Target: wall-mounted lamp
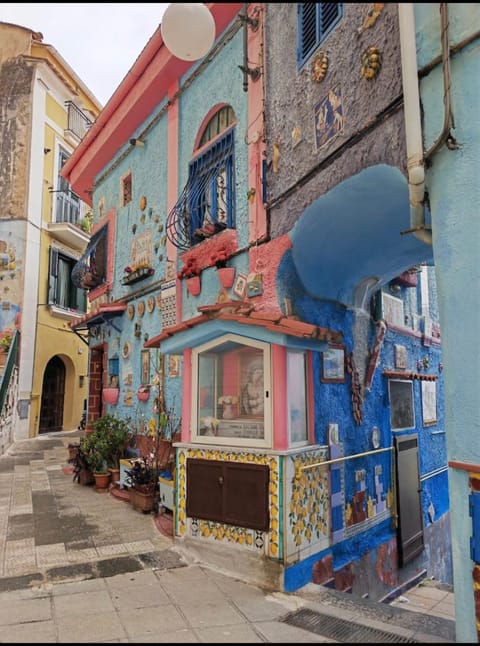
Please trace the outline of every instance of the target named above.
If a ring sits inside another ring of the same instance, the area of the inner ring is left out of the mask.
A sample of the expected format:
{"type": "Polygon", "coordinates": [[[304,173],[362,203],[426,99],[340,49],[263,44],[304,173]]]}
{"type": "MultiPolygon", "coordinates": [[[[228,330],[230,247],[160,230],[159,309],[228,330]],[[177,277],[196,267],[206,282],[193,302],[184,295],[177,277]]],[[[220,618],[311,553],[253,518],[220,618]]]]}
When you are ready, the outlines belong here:
{"type": "Polygon", "coordinates": [[[207,6],[202,3],[178,3],[169,5],[163,15],[160,30],[164,43],[174,56],[182,60],[193,61],[200,59],[209,51],[215,39],[216,30],[214,18],[207,6]]]}
{"type": "Polygon", "coordinates": [[[137,138],[131,138],[129,141],[130,145],[136,147],[144,147],[145,143],[141,140],[137,138]]]}
{"type": "Polygon", "coordinates": [[[243,71],[243,90],[248,92],[248,77],[250,76],[254,82],[260,78],[260,67],[252,68],[248,67],[248,26],[254,31],[258,30],[259,23],[259,19],[256,17],[260,11],[257,7],[255,11],[255,17],[250,17],[248,14],[248,3],[244,3],[243,13],[240,15],[240,19],[243,24],[243,65],[237,66],[243,71]]]}

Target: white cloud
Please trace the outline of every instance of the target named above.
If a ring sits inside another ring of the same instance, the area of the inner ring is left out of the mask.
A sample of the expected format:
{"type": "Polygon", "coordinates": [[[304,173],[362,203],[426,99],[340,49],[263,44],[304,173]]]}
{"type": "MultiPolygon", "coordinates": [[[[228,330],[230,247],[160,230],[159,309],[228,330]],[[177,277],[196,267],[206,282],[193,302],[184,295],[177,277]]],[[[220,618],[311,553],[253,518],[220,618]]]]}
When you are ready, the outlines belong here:
{"type": "Polygon", "coordinates": [[[43,42],[53,46],[104,106],[130,69],[159,25],[168,3],[37,3],[0,3],[0,21],[18,24],[43,34],[43,42]]]}

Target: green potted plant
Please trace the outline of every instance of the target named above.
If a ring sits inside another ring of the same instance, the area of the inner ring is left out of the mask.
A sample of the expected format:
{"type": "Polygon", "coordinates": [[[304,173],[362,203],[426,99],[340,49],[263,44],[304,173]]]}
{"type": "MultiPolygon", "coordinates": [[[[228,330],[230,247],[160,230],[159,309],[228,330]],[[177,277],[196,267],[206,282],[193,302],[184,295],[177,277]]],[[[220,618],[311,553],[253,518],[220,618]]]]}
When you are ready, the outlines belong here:
{"type": "Polygon", "coordinates": [[[105,439],[106,459],[111,472],[113,482],[119,481],[120,464],[120,460],[124,457],[126,448],[131,442],[134,434],[132,428],[130,419],[119,417],[113,414],[109,413],[92,422],[95,432],[101,435],[105,439]]]}
{"type": "Polygon", "coordinates": [[[95,480],[95,484],[98,490],[107,490],[110,480],[110,473],[108,469],[108,462],[110,447],[106,435],[96,430],[87,437],[81,438],[80,443],[80,449],[84,456],[88,465],[93,473],[95,480]]]}
{"type": "Polygon", "coordinates": [[[5,330],[0,333],[0,351],[7,354],[8,352],[13,339],[13,335],[11,331],[9,330],[5,330]]]}
{"type": "Polygon", "coordinates": [[[10,346],[12,342],[13,338],[13,334],[12,334],[11,330],[5,330],[0,333],[0,366],[5,365],[10,346]]]}

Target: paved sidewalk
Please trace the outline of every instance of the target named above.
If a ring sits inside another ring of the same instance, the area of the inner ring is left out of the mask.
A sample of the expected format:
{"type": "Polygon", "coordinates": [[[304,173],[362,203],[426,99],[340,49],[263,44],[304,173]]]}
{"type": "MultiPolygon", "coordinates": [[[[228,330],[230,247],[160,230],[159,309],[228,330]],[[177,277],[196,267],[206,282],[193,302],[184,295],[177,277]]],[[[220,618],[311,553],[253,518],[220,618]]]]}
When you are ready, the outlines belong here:
{"type": "Polygon", "coordinates": [[[161,534],[152,514],[142,514],[123,501],[74,482],[71,475],[65,473],[68,459],[67,445],[79,436],[74,433],[61,433],[14,444],[0,460],[0,643],[91,643],[114,642],[139,643],[298,643],[317,642],[340,643],[376,643],[384,641],[403,643],[453,643],[455,621],[355,597],[310,584],[296,594],[272,593],[216,571],[196,561],[169,537],[161,534]]]}

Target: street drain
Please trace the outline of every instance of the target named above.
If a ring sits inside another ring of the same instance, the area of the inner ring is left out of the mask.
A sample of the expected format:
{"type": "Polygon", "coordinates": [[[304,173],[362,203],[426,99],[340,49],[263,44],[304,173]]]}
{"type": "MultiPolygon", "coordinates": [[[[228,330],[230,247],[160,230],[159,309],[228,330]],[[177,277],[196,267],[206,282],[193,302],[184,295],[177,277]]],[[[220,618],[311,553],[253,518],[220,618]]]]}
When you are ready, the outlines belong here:
{"type": "Polygon", "coordinates": [[[336,618],[329,615],[322,614],[307,608],[302,608],[294,612],[290,613],[280,620],[284,623],[298,627],[322,636],[334,639],[339,642],[352,643],[420,643],[415,640],[392,633],[362,625],[357,623],[336,618]]]}

